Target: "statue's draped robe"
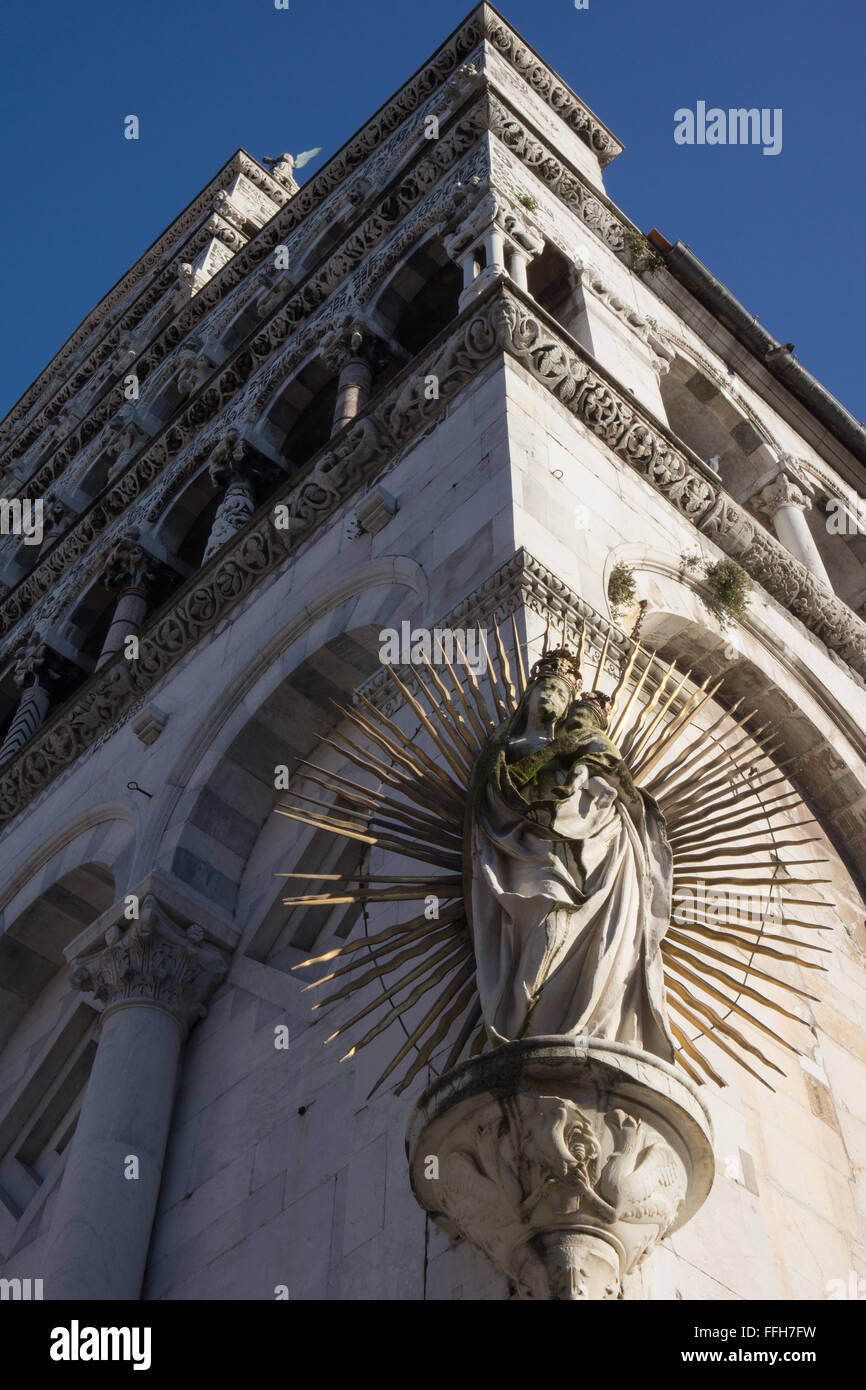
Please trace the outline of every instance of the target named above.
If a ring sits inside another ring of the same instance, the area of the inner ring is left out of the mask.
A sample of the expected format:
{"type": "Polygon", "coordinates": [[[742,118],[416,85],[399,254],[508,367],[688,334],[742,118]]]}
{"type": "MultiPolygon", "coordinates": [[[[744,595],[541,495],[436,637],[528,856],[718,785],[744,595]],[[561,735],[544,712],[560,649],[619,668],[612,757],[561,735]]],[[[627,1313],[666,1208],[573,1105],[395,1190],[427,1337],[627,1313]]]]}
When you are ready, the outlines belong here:
{"type": "Polygon", "coordinates": [[[659,945],[669,923],[672,861],[662,817],[653,799],[636,788],[616,746],[602,731],[600,715],[590,705],[577,705],[566,724],[568,729],[539,751],[523,756],[507,746],[514,718],[498,730],[476,761],[467,814],[466,869],[472,880],[467,886],[481,1003],[488,1032],[494,1042],[548,1034],[587,1035],[628,1043],[672,1061],[674,1045],[667,1026],[659,945]]]}

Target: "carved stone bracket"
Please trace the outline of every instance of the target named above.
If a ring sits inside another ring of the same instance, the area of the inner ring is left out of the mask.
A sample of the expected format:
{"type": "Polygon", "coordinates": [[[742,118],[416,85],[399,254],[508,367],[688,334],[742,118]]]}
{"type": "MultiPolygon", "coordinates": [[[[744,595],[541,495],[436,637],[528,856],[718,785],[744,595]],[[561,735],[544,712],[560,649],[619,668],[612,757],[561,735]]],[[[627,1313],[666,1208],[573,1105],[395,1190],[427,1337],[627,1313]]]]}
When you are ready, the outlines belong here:
{"type": "Polygon", "coordinates": [[[537,1300],[601,1300],[622,1297],[622,1278],[636,1269],[662,1237],[682,1226],[700,1208],[711,1188],[714,1171],[711,1121],[693,1086],[671,1066],[630,1046],[581,1038],[548,1037],[507,1044],[440,1077],[422,1094],[409,1123],[406,1144],[415,1199],[451,1237],[462,1236],[512,1281],[519,1298],[537,1300]]]}
{"type": "Polygon", "coordinates": [[[74,988],[90,995],[104,1017],[119,1007],[136,1003],[158,1005],[171,1012],[185,1030],[206,1013],[206,1001],[228,969],[226,958],[220,950],[205,941],[203,928],[194,924],[181,931],[169,917],[150,893],[141,902],[139,919],[123,929],[120,925],[111,926],[105,934],[103,947],[73,963],[69,979],[74,988]]]}

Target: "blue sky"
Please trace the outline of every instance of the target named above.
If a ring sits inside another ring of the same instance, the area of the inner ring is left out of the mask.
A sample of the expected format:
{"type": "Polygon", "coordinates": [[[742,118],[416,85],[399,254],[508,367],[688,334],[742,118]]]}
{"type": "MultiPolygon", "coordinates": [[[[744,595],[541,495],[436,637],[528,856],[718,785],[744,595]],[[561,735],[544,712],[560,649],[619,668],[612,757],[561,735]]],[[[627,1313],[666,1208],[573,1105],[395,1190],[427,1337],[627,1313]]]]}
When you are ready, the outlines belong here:
{"type": "MultiPolygon", "coordinates": [[[[0,273],[4,323],[0,353],[0,417],[7,411],[86,314],[240,145],[258,157],[322,145],[324,153],[302,173],[307,177],[354,132],[433,51],[470,10],[466,0],[407,5],[404,0],[290,0],[289,10],[277,10],[272,0],[135,0],[135,4],[105,0],[7,0],[0,22],[0,116],[5,192],[0,273]],[[139,115],[141,139],[123,139],[123,117],[139,115]]],[[[571,0],[512,0],[500,7],[507,18],[628,147],[606,174],[607,193],[644,231],[655,225],[672,241],[682,239],[777,339],[795,342],[797,359],[860,420],[866,419],[862,325],[866,296],[862,243],[865,206],[863,56],[866,25],[861,0],[731,0],[711,5],[693,0],[593,0],[580,12],[571,0]],[[775,158],[752,146],[685,146],[674,143],[674,111],[701,102],[720,107],[782,108],[784,144],[775,158]]]]}

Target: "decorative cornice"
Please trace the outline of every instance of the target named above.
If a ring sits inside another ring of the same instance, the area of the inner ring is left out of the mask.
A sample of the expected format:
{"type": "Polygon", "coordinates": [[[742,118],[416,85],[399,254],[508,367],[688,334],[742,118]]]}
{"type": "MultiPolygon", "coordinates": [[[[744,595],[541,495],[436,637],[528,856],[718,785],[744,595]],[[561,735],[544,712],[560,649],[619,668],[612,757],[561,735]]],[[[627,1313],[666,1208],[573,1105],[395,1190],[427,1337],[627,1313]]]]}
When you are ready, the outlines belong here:
{"type": "MultiPolygon", "coordinates": [[[[472,110],[484,113],[478,132],[487,128],[537,177],[611,249],[624,257],[627,253],[627,233],[634,230],[630,222],[570,164],[557,158],[517,112],[498,96],[493,87],[485,83],[472,110]]],[[[156,366],[177,350],[179,344],[224,296],[230,299],[251,268],[247,265],[242,274],[228,278],[219,271],[204,289],[194,296],[159,338],[138,357],[135,370],[141,382],[147,382],[156,366]]],[[[117,409],[122,397],[103,399],[59,444],[53,456],[27,483],[28,495],[38,496],[62,472],[81,449],[93,440],[117,409]]],[[[176,268],[172,262],[138,314],[122,319],[94,368],[113,352],[121,335],[130,332],[165,294],[176,268]]],[[[266,228],[274,247],[305,219],[299,194],[266,228]]],[[[353,228],[342,247],[331,253],[328,263],[329,272],[341,263],[346,274],[345,246],[357,244],[357,236],[370,235],[363,225],[353,228]]],[[[377,211],[387,224],[394,218],[393,198],[388,189],[377,211]]],[[[279,332],[280,318],[271,302],[267,307],[273,318],[255,331],[259,334],[279,332]]],[[[296,288],[295,301],[301,298],[309,312],[312,289],[307,279],[296,288]]],[[[229,263],[238,272],[246,264],[238,251],[229,263]]],[[[427,158],[414,178],[423,185],[424,170],[433,163],[427,158]]],[[[448,143],[442,135],[435,145],[440,156],[448,143]]],[[[469,114],[464,111],[460,122],[465,126],[469,114]]],[[[227,227],[226,235],[238,235],[227,227]]]]}
{"type": "Polygon", "coordinates": [[[499,15],[490,5],[483,5],[487,22],[484,36],[534,92],[573,130],[595,154],[603,169],[621,153],[624,147],[604,124],[580,100],[499,15]]]}
{"type": "MultiPolygon", "coordinates": [[[[443,616],[432,624],[433,628],[455,631],[478,629],[486,632],[493,651],[493,624],[498,625],[506,651],[514,651],[510,618],[530,611],[535,614],[555,632],[585,633],[585,655],[590,664],[598,662],[606,644],[605,672],[616,678],[635,646],[622,630],[608,620],[524,548],[520,548],[513,556],[443,616]]],[[[404,704],[403,697],[385,669],[380,667],[358,689],[365,699],[390,716],[404,704]]],[[[395,672],[412,693],[418,693],[419,685],[415,669],[410,666],[396,666],[395,672]]],[[[656,664],[660,678],[665,668],[660,661],[656,664]]],[[[646,663],[637,662],[638,670],[646,663]]],[[[651,675],[649,689],[654,689],[651,675]]]]}
{"type": "Polygon", "coordinates": [[[175,250],[179,235],[194,227],[213,205],[216,196],[239,172],[266,191],[269,198],[277,204],[284,203],[288,195],[285,190],[243,150],[238,150],[183,212],[93,309],[45,367],[28,390],[9,412],[0,424],[7,426],[27,417],[64,363],[76,353],[107,316],[133,292],[136,286],[158,266],[163,258],[175,250]]]}
{"type": "Polygon", "coordinates": [[[646,347],[653,365],[659,375],[666,373],[675,354],[667,344],[655,320],[641,315],[632,303],[622,299],[609,285],[604,277],[590,262],[580,258],[574,265],[575,280],[586,292],[590,293],[609,309],[646,347]]]}
{"type": "Polygon", "coordinates": [[[721,488],[691,451],[614,382],[594,359],[519,290],[503,289],[489,310],[500,344],[615,454],[641,475],[703,534],[743,567],[748,574],[859,676],[866,679],[866,626],[755,520],[721,488]]]}
{"type": "MultiPolygon", "coordinates": [[[[363,162],[439,88],[445,84],[485,39],[494,49],[568,127],[575,131],[605,167],[624,148],[607,128],[509,26],[492,7],[484,3],[476,8],[431,58],[342,150],[289,200],[289,204],[252,237],[246,247],[247,255],[238,255],[213,278],[219,281],[219,298],[224,296],[306,217],[356,172],[363,162]]],[[[158,263],[176,244],[179,233],[193,226],[234,174],[241,173],[266,191],[277,204],[287,198],[286,190],[243,151],[238,151],[188,208],[87,317],[1,424],[6,427],[25,417],[65,361],[71,357],[104,318],[158,263]]],[[[72,391],[64,386],[52,401],[51,419],[61,409],[62,401],[78,390],[117,344],[112,344],[84,373],[79,372],[72,391]]],[[[179,336],[190,330],[186,325],[179,336]]]]}

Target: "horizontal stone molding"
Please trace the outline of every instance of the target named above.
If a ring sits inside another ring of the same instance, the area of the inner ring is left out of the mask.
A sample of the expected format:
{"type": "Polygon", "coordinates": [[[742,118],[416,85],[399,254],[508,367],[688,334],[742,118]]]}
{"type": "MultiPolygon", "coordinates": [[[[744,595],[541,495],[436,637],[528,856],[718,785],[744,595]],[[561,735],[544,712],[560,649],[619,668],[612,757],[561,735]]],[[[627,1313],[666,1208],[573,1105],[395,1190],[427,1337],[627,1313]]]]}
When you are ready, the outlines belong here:
{"type": "Polygon", "coordinates": [[[392,456],[432,422],[447,405],[499,352],[489,317],[471,307],[348,426],[317,455],[291,487],[262,506],[234,541],[198,571],[142,632],[137,662],[119,657],[93,674],[76,695],[46,723],[0,775],[0,824],[7,823],[83,753],[138,708],[144,696],[263,579],[316,534],[352,495],[367,486],[392,456]],[[423,379],[434,373],[439,379],[439,399],[426,399],[423,379]],[[278,506],[285,508],[289,525],[277,530],[273,520],[278,506]]]}
{"type": "Polygon", "coordinates": [[[238,537],[185,585],[143,633],[137,662],[118,658],[94,674],[74,699],[43,726],[0,775],[0,823],[6,823],[134,707],[152,687],[259,583],[314,536],[353,495],[370,483],[402,447],[429,425],[466,385],[504,352],[524,368],[627,465],[646,479],[694,527],[738,562],[780,604],[862,679],[866,677],[866,626],[721,489],[711,473],[634,399],[626,396],[588,354],[521,292],[500,282],[470,308],[313,459],[301,477],[257,512],[238,537]],[[427,400],[424,382],[432,374],[439,379],[439,399],[427,400]],[[276,506],[283,506],[289,524],[279,531],[272,524],[276,506]]]}
{"type": "MultiPolygon", "coordinates": [[[[615,679],[632,652],[634,643],[622,630],[609,621],[522,546],[515,554],[443,616],[430,625],[434,628],[454,631],[487,630],[490,653],[495,654],[494,624],[498,625],[509,661],[513,663],[514,631],[511,620],[529,612],[535,613],[552,630],[556,642],[564,629],[572,642],[583,631],[585,635],[585,656],[590,663],[599,661],[606,644],[605,671],[615,679]]],[[[380,667],[358,688],[364,698],[390,717],[404,705],[404,699],[385,667],[380,667]]],[[[419,690],[415,667],[395,666],[394,671],[413,694],[419,690]]],[[[651,690],[665,670],[663,663],[657,661],[648,681],[651,690]]],[[[637,669],[641,670],[644,663],[638,660],[637,669]]]]}
{"type": "Polygon", "coordinates": [[[861,678],[866,680],[866,626],[843,602],[835,597],[755,519],[730,497],[696,456],[607,374],[593,358],[519,290],[504,287],[488,310],[501,347],[565,406],[567,410],[665,498],[705,536],[739,564],[773,598],[861,678]]]}

